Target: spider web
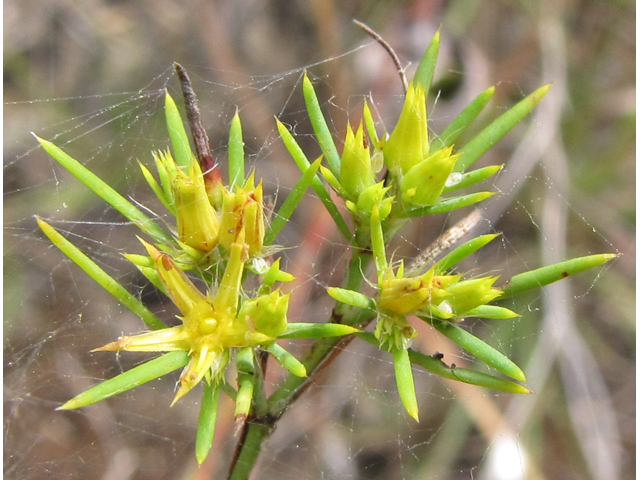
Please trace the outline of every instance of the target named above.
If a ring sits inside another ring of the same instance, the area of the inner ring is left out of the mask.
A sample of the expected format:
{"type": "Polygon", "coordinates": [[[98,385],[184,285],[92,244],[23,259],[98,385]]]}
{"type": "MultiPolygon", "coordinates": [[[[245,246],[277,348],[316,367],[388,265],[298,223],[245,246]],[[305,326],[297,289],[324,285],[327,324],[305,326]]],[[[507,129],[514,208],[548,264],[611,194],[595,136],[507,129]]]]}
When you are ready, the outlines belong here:
{"type": "MultiPolygon", "coordinates": [[[[119,396],[78,411],[58,412],[53,409],[83,390],[149,359],[149,354],[89,352],[123,334],[135,334],[144,326],[47,241],[35,226],[34,213],[47,220],[168,323],[177,312],[120,254],[142,252],[136,229],[48,158],[32,139],[22,138],[5,161],[5,414],[5,472],[8,478],[127,479],[223,478],[236,442],[231,401],[224,397],[219,409],[215,443],[209,459],[198,469],[192,452],[200,399],[196,390],[170,408],[178,373],[168,375],[119,396]]],[[[605,478],[620,478],[621,447],[608,386],[587,340],[576,327],[575,316],[597,308],[602,270],[508,304],[524,316],[514,321],[469,321],[465,326],[525,367],[535,395],[517,397],[446,381],[416,368],[414,372],[421,413],[420,424],[410,419],[399,403],[390,355],[355,340],[314,381],[314,385],[286,412],[262,453],[255,478],[309,479],[322,478],[385,479],[418,478],[441,479],[476,478],[496,479],[545,478],[544,456],[532,436],[543,435],[537,418],[553,422],[557,415],[576,419],[561,423],[549,438],[566,442],[567,428],[591,439],[572,443],[580,470],[605,478]],[[560,413],[545,413],[548,401],[561,403],[560,413]]],[[[504,193],[481,209],[484,217],[476,231],[503,231],[503,236],[462,265],[469,273],[501,272],[506,278],[528,269],[578,255],[617,250],[613,243],[568,201],[569,178],[552,161],[566,161],[554,135],[559,124],[559,98],[553,97],[482,161],[508,164],[492,187],[504,193]],[[575,248],[567,249],[567,226],[571,220],[582,236],[575,248]],[[543,260],[532,238],[542,243],[543,260]]],[[[323,106],[337,139],[343,135],[346,119],[357,122],[365,93],[370,91],[380,119],[392,126],[401,105],[400,81],[395,87],[372,85],[344,98],[331,87],[332,77],[314,72],[345,61],[356,65],[377,53],[378,45],[368,43],[335,58],[274,75],[240,77],[234,84],[223,82],[224,72],[188,64],[215,154],[223,169],[227,128],[237,107],[243,121],[248,164],[264,179],[265,194],[277,209],[299,176],[265,111],[289,125],[307,152],[318,152],[304,109],[300,87],[303,71],[309,71],[324,101],[323,106]]],[[[38,111],[61,104],[78,113],[65,120],[37,119],[32,127],[40,136],[56,143],[158,219],[170,220],[140,176],[137,161],[150,165],[151,151],[168,147],[162,108],[165,88],[180,98],[172,68],[168,68],[138,91],[7,103],[6,110],[38,111]]],[[[350,250],[311,191],[280,236],[285,268],[294,274],[290,315],[292,321],[326,321],[333,306],[324,289],[340,283],[350,250]]],[[[412,259],[465,212],[417,221],[402,232],[391,248],[395,259],[412,259]]],[[[447,363],[483,370],[478,362],[416,321],[420,334],[413,346],[426,354],[443,353],[447,363]]],[[[433,130],[453,119],[460,107],[456,101],[440,98],[429,107],[433,130]]],[[[282,380],[284,372],[270,361],[267,382],[271,389],[282,380]]],[[[493,118],[509,105],[493,106],[488,114],[493,118]]],[[[460,76],[474,86],[478,79],[468,72],[460,76]]],[[[290,348],[299,357],[306,345],[290,348]]]]}

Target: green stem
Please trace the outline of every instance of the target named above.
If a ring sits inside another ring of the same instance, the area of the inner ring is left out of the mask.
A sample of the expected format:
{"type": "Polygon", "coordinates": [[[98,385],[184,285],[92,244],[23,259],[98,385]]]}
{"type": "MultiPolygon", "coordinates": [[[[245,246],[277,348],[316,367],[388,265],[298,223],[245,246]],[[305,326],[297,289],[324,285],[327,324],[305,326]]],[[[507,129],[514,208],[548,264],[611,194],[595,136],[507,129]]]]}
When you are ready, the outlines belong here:
{"type": "Polygon", "coordinates": [[[270,435],[274,428],[275,421],[268,421],[256,423],[255,418],[245,431],[244,437],[240,439],[239,447],[237,451],[237,456],[233,459],[232,468],[229,475],[229,480],[245,480],[249,477],[257,460],[261,450],[263,441],[270,435]]]}
{"type": "MultiPolygon", "coordinates": [[[[262,444],[269,436],[274,429],[277,421],[287,408],[312,384],[311,380],[317,372],[321,370],[324,365],[328,365],[331,353],[343,351],[335,348],[340,342],[350,342],[353,336],[322,338],[318,340],[308,349],[302,361],[307,371],[308,377],[299,377],[291,373],[268,399],[268,412],[249,421],[236,450],[236,454],[231,464],[229,476],[229,480],[243,480],[249,477],[262,449],[262,444]]],[[[349,289],[358,290],[364,279],[363,273],[371,261],[371,252],[366,249],[356,249],[351,259],[348,274],[346,285],[349,289]]],[[[329,322],[350,325],[361,325],[371,316],[369,311],[338,303],[334,309],[329,322]]]]}

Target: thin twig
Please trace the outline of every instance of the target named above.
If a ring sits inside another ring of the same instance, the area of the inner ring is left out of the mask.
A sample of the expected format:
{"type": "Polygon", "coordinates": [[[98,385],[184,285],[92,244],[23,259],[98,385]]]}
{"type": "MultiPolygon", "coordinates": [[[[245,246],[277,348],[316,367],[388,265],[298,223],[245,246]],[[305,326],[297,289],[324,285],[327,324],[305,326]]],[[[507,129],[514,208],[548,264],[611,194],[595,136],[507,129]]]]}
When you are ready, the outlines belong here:
{"type": "Polygon", "coordinates": [[[408,87],[408,82],[406,77],[405,70],[400,61],[398,56],[388,42],[387,42],[376,32],[367,25],[362,22],[358,20],[354,19],[353,22],[365,31],[369,35],[374,39],[388,52],[396,66],[397,70],[402,82],[404,91],[406,94],[408,87]]]}
{"type": "Polygon", "coordinates": [[[484,218],[479,209],[476,209],[460,221],[454,225],[441,235],[431,244],[418,255],[411,263],[408,270],[411,271],[417,271],[421,270],[434,260],[435,258],[455,244],[479,223],[484,218]]]}

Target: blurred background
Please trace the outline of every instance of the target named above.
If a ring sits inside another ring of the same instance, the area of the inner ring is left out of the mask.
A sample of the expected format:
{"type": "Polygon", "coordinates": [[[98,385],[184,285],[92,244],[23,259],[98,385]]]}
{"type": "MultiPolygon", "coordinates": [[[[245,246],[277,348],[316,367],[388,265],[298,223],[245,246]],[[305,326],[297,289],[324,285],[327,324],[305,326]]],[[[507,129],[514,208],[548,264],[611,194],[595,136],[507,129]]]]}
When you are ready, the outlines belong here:
{"type": "MultiPolygon", "coordinates": [[[[223,479],[236,443],[229,400],[221,404],[214,448],[207,462],[197,469],[193,449],[199,397],[193,393],[169,409],[177,374],[75,413],[53,409],[84,389],[142,361],[145,356],[88,352],[124,333],[136,333],[143,325],[47,242],[36,228],[34,214],[43,216],[166,319],[176,313],[119,254],[140,251],[131,226],[57,166],[38,148],[29,131],[55,142],[137,202],[155,208],[136,161],[150,162],[150,151],[168,146],[162,113],[164,88],[180,97],[172,64],[179,61],[191,74],[216,158],[223,160],[229,122],[237,107],[241,113],[249,162],[265,180],[265,191],[276,204],[300,176],[275,134],[274,114],[293,128],[311,157],[319,153],[304,112],[299,78],[307,68],[336,134],[342,136],[347,120],[358,123],[364,97],[371,94],[381,124],[394,125],[403,97],[397,70],[384,50],[351,21],[357,17],[382,35],[397,52],[410,77],[435,31],[442,25],[442,44],[429,111],[431,129],[438,134],[472,98],[493,84],[497,93],[476,125],[478,129],[539,86],[552,82],[551,92],[530,116],[480,161],[507,165],[493,186],[503,192],[485,206],[477,231],[502,231],[505,235],[466,264],[471,271],[504,270],[506,276],[574,256],[616,251],[624,255],[602,270],[589,272],[508,305],[524,315],[514,321],[469,323],[468,327],[523,366],[535,394],[517,397],[448,382],[416,370],[422,422],[408,420],[398,401],[389,357],[355,341],[284,416],[262,455],[253,478],[454,479],[635,479],[635,2],[573,0],[522,2],[504,0],[426,1],[245,0],[241,1],[7,0],[4,9],[4,474],[12,479],[223,479]]],[[[312,195],[278,240],[292,249],[285,252],[287,269],[296,275],[290,318],[324,321],[331,309],[323,288],[338,283],[348,250],[312,195]]],[[[413,257],[466,212],[412,225],[394,246],[397,256],[413,257]]],[[[442,352],[459,366],[483,368],[425,327],[414,347],[426,353],[442,352]]],[[[274,367],[272,382],[283,374],[274,367]]]]}

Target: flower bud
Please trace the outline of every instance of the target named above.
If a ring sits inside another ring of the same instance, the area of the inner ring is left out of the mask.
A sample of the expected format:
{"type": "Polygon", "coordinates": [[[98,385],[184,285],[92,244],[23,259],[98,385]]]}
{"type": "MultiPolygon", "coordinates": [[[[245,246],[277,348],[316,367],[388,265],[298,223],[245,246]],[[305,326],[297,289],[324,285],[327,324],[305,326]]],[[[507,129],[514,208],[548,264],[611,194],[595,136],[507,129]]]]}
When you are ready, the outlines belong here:
{"type": "Polygon", "coordinates": [[[253,172],[242,187],[235,187],[235,192],[224,189],[223,194],[222,209],[219,240],[221,245],[229,251],[231,244],[238,241],[241,230],[244,230],[244,242],[248,247],[249,256],[253,256],[261,253],[264,239],[264,211],[262,183],[255,187],[253,172]]]}
{"type": "Polygon", "coordinates": [[[340,184],[350,200],[355,201],[364,189],[374,184],[375,180],[373,175],[371,163],[370,150],[364,135],[364,129],[361,122],[355,135],[350,124],[347,125],[347,130],[340,168],[340,184]]]}
{"type": "Polygon", "coordinates": [[[378,300],[378,308],[384,311],[390,311],[399,315],[405,315],[415,311],[421,308],[431,301],[431,287],[434,271],[435,270],[431,269],[422,275],[417,277],[403,277],[401,273],[397,276],[390,272],[383,280],[380,286],[380,292],[378,300]]]}
{"type": "Polygon", "coordinates": [[[287,314],[289,298],[289,294],[283,295],[278,290],[269,294],[245,301],[242,305],[238,314],[238,320],[246,324],[250,333],[257,332],[267,336],[272,340],[284,333],[287,327],[287,314]]]}
{"type": "Polygon", "coordinates": [[[424,206],[433,205],[438,200],[460,154],[451,155],[453,147],[438,150],[438,151],[411,168],[404,174],[400,181],[400,187],[403,202],[419,206],[424,206]]]}
{"type": "Polygon", "coordinates": [[[479,306],[487,304],[503,294],[500,290],[491,287],[499,277],[494,275],[491,277],[483,277],[457,282],[446,287],[445,290],[449,295],[445,299],[457,317],[473,309],[479,306]]]}
{"type": "Polygon", "coordinates": [[[397,123],[393,131],[382,147],[386,166],[393,172],[399,169],[402,175],[421,162],[428,156],[429,148],[425,94],[424,87],[420,84],[415,85],[411,83],[408,88],[403,108],[397,123]]]}

